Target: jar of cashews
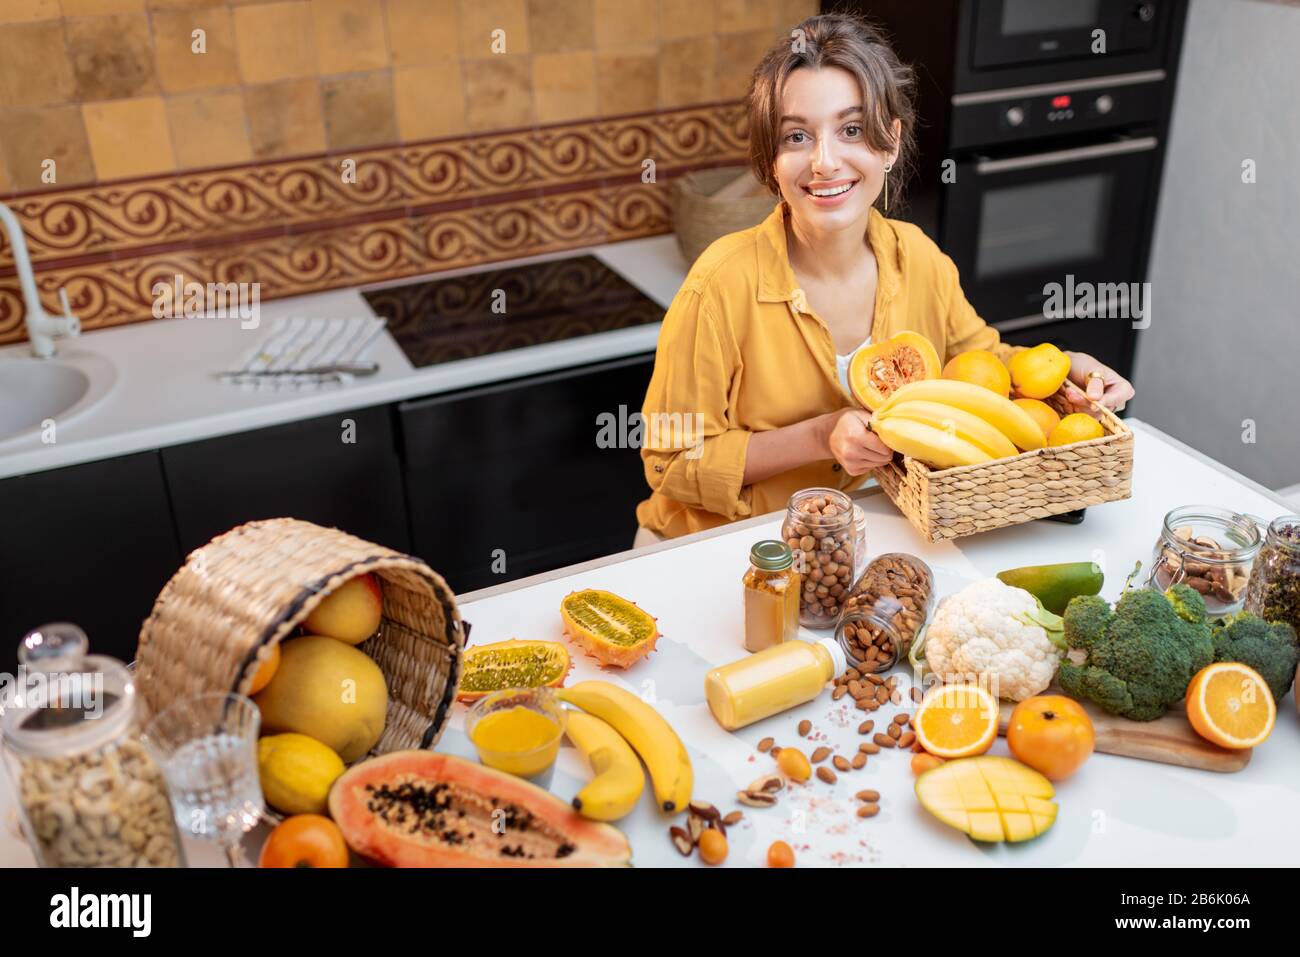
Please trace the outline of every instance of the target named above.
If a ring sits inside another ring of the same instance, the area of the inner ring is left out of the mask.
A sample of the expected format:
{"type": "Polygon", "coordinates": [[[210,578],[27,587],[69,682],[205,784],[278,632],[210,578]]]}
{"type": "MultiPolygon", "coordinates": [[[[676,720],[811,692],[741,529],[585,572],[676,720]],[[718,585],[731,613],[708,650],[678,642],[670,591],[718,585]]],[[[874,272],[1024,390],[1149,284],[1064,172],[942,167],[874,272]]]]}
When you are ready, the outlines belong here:
{"type": "Polygon", "coordinates": [[[116,658],[86,655],[87,637],[77,626],[59,622],[28,633],[20,646],[18,680],[6,689],[2,720],[5,764],[23,812],[23,830],[39,864],[48,867],[175,867],[185,865],[165,779],[143,742],[132,675],[116,658]]]}

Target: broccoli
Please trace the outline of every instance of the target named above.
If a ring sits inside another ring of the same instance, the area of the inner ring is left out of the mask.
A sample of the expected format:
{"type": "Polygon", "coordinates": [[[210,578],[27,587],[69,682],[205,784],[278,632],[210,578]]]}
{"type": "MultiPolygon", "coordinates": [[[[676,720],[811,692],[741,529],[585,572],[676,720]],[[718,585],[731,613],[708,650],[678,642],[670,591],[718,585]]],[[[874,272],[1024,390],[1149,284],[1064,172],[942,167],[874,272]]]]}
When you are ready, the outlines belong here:
{"type": "Polygon", "coordinates": [[[1202,597],[1187,585],[1179,583],[1163,593],[1149,588],[1126,590],[1113,609],[1100,596],[1082,596],[1071,599],[1064,616],[1064,636],[1073,652],[1061,663],[1057,678],[1066,694],[1091,699],[1108,712],[1141,721],[1155,720],[1183,698],[1193,675],[1213,661],[1215,648],[1202,597]]]}
{"type": "Polygon", "coordinates": [[[1280,701],[1291,688],[1300,658],[1300,642],[1293,627],[1285,622],[1267,622],[1253,613],[1244,612],[1213,622],[1212,629],[1216,661],[1232,661],[1246,664],[1260,674],[1268,685],[1276,701],[1280,701]]]}

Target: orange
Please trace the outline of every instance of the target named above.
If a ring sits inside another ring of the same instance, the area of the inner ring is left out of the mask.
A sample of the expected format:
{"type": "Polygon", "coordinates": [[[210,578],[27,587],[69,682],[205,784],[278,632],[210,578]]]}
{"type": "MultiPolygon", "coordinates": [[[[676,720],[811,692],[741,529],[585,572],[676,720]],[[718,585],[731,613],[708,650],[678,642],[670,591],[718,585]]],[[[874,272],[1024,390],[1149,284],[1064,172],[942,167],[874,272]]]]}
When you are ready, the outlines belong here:
{"type": "Polygon", "coordinates": [[[272,649],[270,655],[258,668],[253,677],[251,686],[248,692],[249,696],[255,695],[266,687],[270,682],[279,666],[281,655],[280,647],[277,643],[272,649]]]}
{"type": "Polygon", "coordinates": [[[1052,343],[1042,343],[1037,346],[1018,351],[1011,356],[1008,365],[1011,379],[1018,395],[1031,398],[1044,399],[1058,391],[1068,375],[1071,365],[1071,359],[1052,343]]]}
{"type": "Polygon", "coordinates": [[[786,842],[779,840],[771,844],[767,853],[767,863],[770,868],[791,868],[795,866],[795,858],[793,848],[786,842]]]}
{"type": "Polygon", "coordinates": [[[1048,447],[1055,447],[1100,438],[1106,433],[1099,421],[1084,413],[1073,413],[1064,417],[1048,436],[1048,447]]]}
{"type": "Polygon", "coordinates": [[[326,816],[314,814],[301,814],[287,818],[271,832],[261,850],[259,864],[263,868],[346,868],[349,864],[348,849],[339,827],[326,816]]]}
{"type": "Polygon", "coordinates": [[[1024,409],[1039,426],[1043,433],[1045,439],[1050,436],[1052,432],[1062,419],[1055,410],[1042,400],[1022,397],[1011,400],[1017,405],[1024,409]]]}
{"type": "Polygon", "coordinates": [[[962,381],[989,389],[1003,397],[1007,397],[1011,386],[1011,378],[1009,370],[993,353],[983,350],[969,350],[954,357],[943,367],[942,378],[962,381]]]}
{"type": "Polygon", "coordinates": [[[1091,720],[1079,703],[1068,697],[1056,695],[1038,695],[1020,702],[1012,712],[1006,734],[1008,745],[1014,756],[1024,764],[1036,770],[1052,781],[1061,781],[1075,773],[1094,752],[1095,734],[1091,720]]]}
{"type": "Polygon", "coordinates": [[[927,771],[944,763],[945,759],[935,756],[923,751],[914,754],[911,760],[911,770],[914,775],[919,775],[927,771]]]}
{"type": "Polygon", "coordinates": [[[925,751],[940,758],[959,758],[983,754],[990,747],[997,736],[999,716],[998,702],[988,691],[976,685],[953,684],[938,686],[927,693],[913,718],[913,724],[918,740],[925,751]]]}
{"type": "Polygon", "coordinates": [[[728,853],[728,843],[722,832],[716,829],[710,828],[701,833],[698,843],[701,858],[706,864],[713,865],[721,864],[726,858],[728,853]]]}
{"type": "Polygon", "coordinates": [[[1204,738],[1223,747],[1233,749],[1247,749],[1262,743],[1269,735],[1276,720],[1276,705],[1270,689],[1258,673],[1244,664],[1233,662],[1221,662],[1207,666],[1192,679],[1186,694],[1186,712],[1192,727],[1204,738]]]}

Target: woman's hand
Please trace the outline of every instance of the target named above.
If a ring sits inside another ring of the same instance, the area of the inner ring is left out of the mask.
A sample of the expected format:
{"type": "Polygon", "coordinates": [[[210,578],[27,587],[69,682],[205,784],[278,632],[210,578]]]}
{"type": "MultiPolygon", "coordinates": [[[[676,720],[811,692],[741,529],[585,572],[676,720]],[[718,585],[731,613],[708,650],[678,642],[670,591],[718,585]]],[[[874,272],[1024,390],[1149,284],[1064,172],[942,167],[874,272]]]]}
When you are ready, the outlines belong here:
{"type": "Polygon", "coordinates": [[[1089,399],[1114,412],[1122,410],[1129,399],[1136,394],[1131,383],[1116,372],[1088,354],[1077,352],[1067,352],[1071,362],[1065,394],[1077,412],[1090,412],[1089,399]]]}
{"type": "Polygon", "coordinates": [[[827,446],[831,456],[852,476],[858,476],[888,463],[894,454],[870,428],[870,414],[856,409],[846,409],[838,412],[827,439],[827,446]]]}

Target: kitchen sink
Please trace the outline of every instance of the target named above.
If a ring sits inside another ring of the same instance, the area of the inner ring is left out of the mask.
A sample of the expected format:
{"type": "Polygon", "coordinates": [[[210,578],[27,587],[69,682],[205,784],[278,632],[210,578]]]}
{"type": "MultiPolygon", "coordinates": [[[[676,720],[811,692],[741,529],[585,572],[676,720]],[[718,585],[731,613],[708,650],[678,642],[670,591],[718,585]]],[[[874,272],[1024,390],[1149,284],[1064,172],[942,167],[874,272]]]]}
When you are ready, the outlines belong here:
{"type": "Polygon", "coordinates": [[[60,426],[85,413],[102,401],[113,390],[117,377],[116,368],[108,359],[97,354],[64,347],[57,358],[43,359],[20,356],[0,356],[0,449],[40,433],[48,419],[60,426]]]}

